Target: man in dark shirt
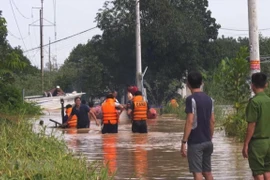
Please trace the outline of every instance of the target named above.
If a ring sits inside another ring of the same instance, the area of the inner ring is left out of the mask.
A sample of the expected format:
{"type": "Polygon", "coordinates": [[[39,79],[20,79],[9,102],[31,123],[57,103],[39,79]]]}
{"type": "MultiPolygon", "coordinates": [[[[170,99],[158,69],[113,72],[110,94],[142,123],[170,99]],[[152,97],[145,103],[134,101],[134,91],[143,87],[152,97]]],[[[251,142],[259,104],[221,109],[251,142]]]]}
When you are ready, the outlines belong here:
{"type": "Polygon", "coordinates": [[[183,157],[188,157],[189,166],[190,172],[192,172],[195,179],[203,179],[203,175],[206,180],[212,180],[213,178],[211,171],[211,157],[213,150],[212,138],[214,130],[214,123],[213,100],[209,96],[202,92],[200,88],[202,84],[202,75],[198,72],[191,72],[188,76],[188,82],[187,84],[192,93],[186,100],[186,111],[187,117],[184,131],[184,135],[182,141],[181,152],[183,157]],[[186,143],[188,143],[188,150],[186,153],[186,143]]]}
{"type": "Polygon", "coordinates": [[[79,97],[77,97],[73,100],[75,101],[75,105],[72,109],[71,115],[70,116],[68,120],[66,121],[69,121],[73,115],[76,115],[78,119],[77,124],[77,128],[89,128],[90,124],[90,118],[91,114],[90,113],[90,109],[87,105],[83,104],[81,104],[81,98],[79,97]]]}

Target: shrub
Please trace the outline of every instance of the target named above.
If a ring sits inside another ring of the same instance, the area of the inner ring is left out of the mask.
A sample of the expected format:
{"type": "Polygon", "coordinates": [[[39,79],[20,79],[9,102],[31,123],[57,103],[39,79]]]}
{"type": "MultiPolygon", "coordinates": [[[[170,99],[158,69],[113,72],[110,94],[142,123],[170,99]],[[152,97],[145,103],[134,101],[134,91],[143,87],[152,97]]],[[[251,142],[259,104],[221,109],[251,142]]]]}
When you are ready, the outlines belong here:
{"type": "Polygon", "coordinates": [[[239,113],[235,113],[228,116],[225,120],[224,126],[226,134],[229,136],[235,137],[238,139],[236,140],[242,141],[244,140],[247,126],[247,124],[245,120],[245,114],[243,109],[237,112],[239,113]]]}
{"type": "Polygon", "coordinates": [[[40,107],[35,105],[36,104],[24,102],[22,95],[22,94],[17,88],[12,85],[9,84],[5,85],[0,83],[0,110],[2,115],[5,114],[13,114],[11,115],[17,114],[32,115],[36,115],[41,114],[42,111],[40,107]]]}

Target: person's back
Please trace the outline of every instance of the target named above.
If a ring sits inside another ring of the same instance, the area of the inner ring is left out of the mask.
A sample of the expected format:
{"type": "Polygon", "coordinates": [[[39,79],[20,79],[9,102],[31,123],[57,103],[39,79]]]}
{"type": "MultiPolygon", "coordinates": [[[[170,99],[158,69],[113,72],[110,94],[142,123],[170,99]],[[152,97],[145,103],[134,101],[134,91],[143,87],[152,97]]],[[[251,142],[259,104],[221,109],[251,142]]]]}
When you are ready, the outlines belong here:
{"type": "Polygon", "coordinates": [[[244,158],[248,158],[249,166],[252,172],[254,179],[270,179],[270,109],[270,98],[265,94],[264,90],[267,86],[267,78],[266,74],[262,73],[254,73],[251,77],[251,88],[256,95],[248,102],[246,109],[246,121],[248,122],[244,144],[242,152],[244,158]]]}
{"type": "Polygon", "coordinates": [[[257,95],[250,100],[250,105],[251,103],[255,105],[256,105],[258,109],[257,116],[260,117],[256,123],[256,127],[253,136],[253,138],[261,138],[270,137],[270,109],[269,111],[270,105],[270,97],[268,96],[263,92],[257,94],[255,94],[257,95]]]}
{"type": "Polygon", "coordinates": [[[148,132],[147,128],[147,124],[146,122],[149,109],[147,102],[144,99],[141,91],[137,91],[134,95],[135,95],[132,100],[133,101],[131,105],[128,110],[128,115],[132,116],[132,132],[135,133],[146,133],[148,132]]]}
{"type": "Polygon", "coordinates": [[[115,104],[115,102],[114,98],[112,94],[108,94],[106,97],[106,99],[103,103],[101,107],[103,116],[102,121],[103,119],[103,125],[104,123],[102,130],[102,134],[109,133],[118,133],[118,120],[119,118],[115,104]]]}
{"type": "Polygon", "coordinates": [[[203,92],[196,92],[186,98],[186,113],[190,112],[194,113],[194,120],[191,133],[188,140],[188,144],[193,144],[207,142],[207,141],[211,141],[210,122],[211,117],[213,110],[213,102],[211,98],[203,92]]]}
{"type": "Polygon", "coordinates": [[[213,102],[211,98],[203,92],[202,92],[200,88],[202,84],[202,77],[201,73],[197,72],[190,72],[188,76],[188,82],[187,84],[193,95],[188,96],[186,100],[186,107],[185,111],[187,115],[186,121],[183,138],[182,140],[181,151],[183,157],[187,156],[189,165],[189,170],[193,173],[194,179],[203,179],[203,175],[206,180],[212,180],[213,178],[211,171],[211,156],[213,152],[213,147],[212,138],[214,130],[214,121],[213,102]],[[186,142],[189,145],[186,152],[186,142]]]}

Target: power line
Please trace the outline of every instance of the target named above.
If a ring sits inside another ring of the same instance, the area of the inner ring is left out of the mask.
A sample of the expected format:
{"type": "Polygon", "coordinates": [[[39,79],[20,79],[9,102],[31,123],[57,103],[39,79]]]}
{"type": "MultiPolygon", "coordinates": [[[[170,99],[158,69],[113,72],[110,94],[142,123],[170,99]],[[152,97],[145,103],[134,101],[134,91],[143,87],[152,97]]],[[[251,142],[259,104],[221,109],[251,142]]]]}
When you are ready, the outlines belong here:
{"type": "Polygon", "coordinates": [[[23,15],[19,9],[14,1],[15,0],[12,0],[12,2],[16,9],[19,13],[20,15],[26,19],[31,19],[23,15]]]}
{"type": "MultiPolygon", "coordinates": [[[[78,33],[74,34],[58,40],[54,41],[50,43],[51,45],[57,43],[71,38],[82,34],[92,30],[96,28],[97,28],[97,26],[92,28],[91,28],[78,33]]],[[[41,48],[39,47],[41,46],[37,47],[24,51],[25,52],[27,52],[35,50],[41,48]]],[[[49,45],[49,43],[44,45],[42,46],[45,47],[49,45]]]]}
{"type": "MultiPolygon", "coordinates": [[[[240,29],[226,28],[220,28],[221,30],[234,31],[250,31],[248,30],[240,29]]],[[[259,29],[259,31],[266,31],[270,30],[270,28],[266,28],[262,29],[259,29]]]]}
{"type": "MultiPolygon", "coordinates": [[[[15,38],[19,40],[23,40],[21,38],[15,35],[10,31],[8,29],[8,34],[15,38]]],[[[28,35],[22,38],[25,39],[30,36],[28,35]]]]}
{"type": "Polygon", "coordinates": [[[25,48],[26,49],[27,49],[24,41],[19,27],[16,16],[14,12],[14,11],[11,0],[10,1],[10,5],[12,10],[13,16],[15,20],[16,24],[17,27],[22,41],[25,48]]]}

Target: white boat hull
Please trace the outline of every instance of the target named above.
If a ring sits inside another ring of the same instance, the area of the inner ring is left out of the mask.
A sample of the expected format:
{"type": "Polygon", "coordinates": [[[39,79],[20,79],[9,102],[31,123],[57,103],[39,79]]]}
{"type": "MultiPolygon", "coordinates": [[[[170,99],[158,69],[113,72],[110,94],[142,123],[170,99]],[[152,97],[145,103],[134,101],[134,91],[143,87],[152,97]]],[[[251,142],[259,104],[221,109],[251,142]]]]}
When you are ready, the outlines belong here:
{"type": "Polygon", "coordinates": [[[40,106],[40,107],[44,109],[49,110],[61,109],[61,106],[60,99],[63,99],[64,101],[64,105],[65,105],[69,104],[74,105],[74,98],[77,97],[81,97],[81,96],[86,93],[66,93],[66,95],[65,96],[61,96],[45,97],[41,97],[37,98],[32,96],[33,97],[25,97],[25,101],[28,102],[33,102],[40,106]]]}

